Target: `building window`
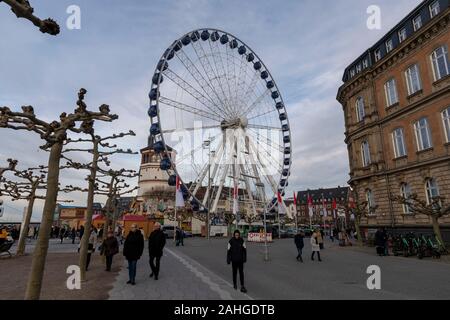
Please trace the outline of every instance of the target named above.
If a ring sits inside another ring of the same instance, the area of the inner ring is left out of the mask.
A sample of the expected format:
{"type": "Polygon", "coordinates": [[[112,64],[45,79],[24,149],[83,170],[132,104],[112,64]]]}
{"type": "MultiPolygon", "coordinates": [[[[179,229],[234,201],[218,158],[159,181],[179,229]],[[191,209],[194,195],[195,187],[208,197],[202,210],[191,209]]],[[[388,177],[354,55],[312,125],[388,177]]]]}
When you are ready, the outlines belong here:
{"type": "Polygon", "coordinates": [[[398,97],[396,87],[396,83],[394,78],[392,78],[385,83],[385,91],[387,107],[391,106],[397,103],[398,103],[398,97]]]}
{"type": "Polygon", "coordinates": [[[406,32],[406,28],[402,28],[398,33],[399,41],[400,43],[404,41],[405,40],[407,36],[406,32]]]}
{"type": "Polygon", "coordinates": [[[437,0],[432,3],[431,3],[429,7],[430,15],[431,18],[435,17],[438,13],[439,15],[440,9],[439,3],[437,0]]]}
{"type": "Polygon", "coordinates": [[[393,43],[392,39],[388,39],[390,40],[386,41],[385,45],[386,47],[386,51],[387,53],[393,50],[393,43]]]}
{"type": "Polygon", "coordinates": [[[416,139],[418,151],[424,150],[432,147],[431,137],[428,122],[426,117],[422,118],[414,124],[416,139]]]}
{"type": "Polygon", "coordinates": [[[413,20],[413,27],[414,31],[415,31],[419,30],[422,26],[422,19],[420,15],[416,16],[413,20]]]}
{"type": "Polygon", "coordinates": [[[368,66],[368,60],[367,59],[368,58],[364,59],[362,63],[363,67],[363,69],[367,68],[368,66]]]}
{"type": "Polygon", "coordinates": [[[355,73],[355,70],[352,68],[350,71],[350,77],[354,77],[355,73]]]}
{"type": "Polygon", "coordinates": [[[450,107],[447,107],[442,113],[442,118],[445,132],[446,138],[446,142],[449,143],[450,141],[450,107]]]}
{"type": "Polygon", "coordinates": [[[370,153],[369,144],[367,141],[363,141],[361,145],[361,149],[362,161],[363,167],[367,167],[371,162],[370,153]]]}
{"type": "Polygon", "coordinates": [[[374,53],[375,61],[379,61],[381,58],[381,51],[380,49],[376,49],[374,53]]]}
{"type": "Polygon", "coordinates": [[[416,64],[415,64],[411,66],[405,71],[405,75],[407,84],[408,95],[411,95],[417,92],[423,88],[421,88],[421,84],[418,65],[416,64]]]}
{"type": "Polygon", "coordinates": [[[448,50],[448,49],[446,45],[438,48],[431,54],[431,59],[433,68],[434,80],[436,81],[441,79],[449,74],[448,50]]]}
{"type": "Polygon", "coordinates": [[[406,150],[404,140],[403,128],[396,128],[392,133],[392,137],[394,149],[394,153],[396,158],[403,157],[401,156],[406,156],[406,150]]]}
{"type": "Polygon", "coordinates": [[[427,178],[425,185],[427,201],[427,204],[431,204],[433,199],[434,198],[439,196],[439,190],[435,179],[433,178],[429,178],[428,180],[427,178]]]}
{"type": "MultiPolygon", "coordinates": [[[[402,183],[401,187],[400,188],[400,194],[404,199],[408,200],[408,199],[412,194],[411,190],[410,185],[406,183],[402,183]]],[[[410,205],[406,204],[404,204],[402,205],[403,209],[403,212],[406,214],[410,214],[411,212],[410,205]]]]}
{"type": "Polygon", "coordinates": [[[370,214],[372,210],[371,209],[375,207],[375,203],[372,190],[368,189],[366,191],[366,196],[367,206],[369,214],[370,214]]]}
{"type": "Polygon", "coordinates": [[[362,72],[361,71],[361,64],[357,64],[356,67],[356,73],[362,72]]]}
{"type": "Polygon", "coordinates": [[[358,97],[356,100],[356,112],[357,122],[359,122],[363,120],[365,116],[364,103],[364,101],[362,97],[358,97]]]}

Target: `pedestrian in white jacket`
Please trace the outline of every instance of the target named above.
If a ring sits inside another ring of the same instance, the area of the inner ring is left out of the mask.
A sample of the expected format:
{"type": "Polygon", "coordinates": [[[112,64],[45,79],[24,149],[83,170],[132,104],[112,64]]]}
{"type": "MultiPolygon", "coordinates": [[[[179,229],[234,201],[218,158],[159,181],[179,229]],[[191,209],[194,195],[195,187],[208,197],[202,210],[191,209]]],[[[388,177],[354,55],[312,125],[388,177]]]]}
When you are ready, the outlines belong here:
{"type": "Polygon", "coordinates": [[[320,246],[318,240],[317,229],[311,236],[310,242],[312,251],[311,260],[314,260],[314,256],[316,252],[317,254],[319,262],[320,261],[322,261],[320,255],[320,246]]]}

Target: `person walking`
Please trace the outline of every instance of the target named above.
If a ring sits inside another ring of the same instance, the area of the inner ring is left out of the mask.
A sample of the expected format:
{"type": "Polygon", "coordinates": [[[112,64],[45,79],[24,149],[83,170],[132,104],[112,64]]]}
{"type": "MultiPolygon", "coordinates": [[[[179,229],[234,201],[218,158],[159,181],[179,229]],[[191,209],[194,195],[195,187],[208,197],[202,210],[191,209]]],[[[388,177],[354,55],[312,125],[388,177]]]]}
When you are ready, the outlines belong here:
{"type": "Polygon", "coordinates": [[[161,229],[161,225],[158,221],[154,225],[154,229],[150,235],[148,239],[149,261],[151,272],[150,277],[154,277],[154,280],[158,280],[159,273],[160,269],[160,261],[163,254],[163,250],[166,243],[166,237],[164,233],[161,229]],[[156,259],[156,264],[155,262],[156,259]]]}
{"type": "Polygon", "coordinates": [[[237,273],[239,270],[239,275],[241,288],[240,292],[246,293],[247,291],[244,285],[244,273],[243,268],[247,258],[247,254],[245,241],[241,238],[239,230],[234,230],[233,237],[229,240],[228,244],[227,255],[227,264],[232,264],[232,268],[233,280],[234,289],[237,289],[237,273]]]}
{"type": "Polygon", "coordinates": [[[320,255],[320,247],[318,238],[320,233],[316,230],[315,231],[312,235],[310,240],[312,252],[311,259],[312,260],[314,261],[314,257],[315,253],[317,253],[318,259],[318,261],[322,261],[320,255]]]}
{"type": "Polygon", "coordinates": [[[182,229],[181,229],[177,227],[176,228],[176,234],[175,238],[176,242],[176,246],[179,246],[181,244],[183,246],[184,246],[183,239],[184,237],[182,229]]]}
{"type": "Polygon", "coordinates": [[[324,237],[323,230],[321,229],[317,231],[316,230],[317,238],[319,245],[320,249],[323,250],[324,248],[324,237]]]}
{"type": "Polygon", "coordinates": [[[105,255],[106,261],[106,270],[104,271],[111,271],[113,256],[119,252],[119,245],[117,240],[115,236],[114,235],[113,231],[108,231],[107,233],[107,237],[103,242],[101,255],[105,255]]]}
{"type": "Polygon", "coordinates": [[[73,227],[71,231],[71,234],[70,235],[72,240],[72,244],[75,244],[76,233],[76,229],[73,227]]]}
{"type": "Polygon", "coordinates": [[[61,245],[63,242],[63,241],[66,231],[64,227],[63,226],[60,230],[59,234],[60,240],[61,245]]]}
{"type": "Polygon", "coordinates": [[[93,226],[91,229],[91,232],[89,238],[87,254],[86,267],[86,271],[88,271],[88,269],[90,262],[91,258],[91,254],[95,252],[95,244],[97,240],[97,235],[96,230],[93,226]]]}
{"type": "Polygon", "coordinates": [[[298,253],[297,257],[297,261],[303,262],[302,256],[302,252],[304,245],[304,236],[305,236],[303,232],[299,230],[296,235],[295,234],[294,240],[298,253]]]}
{"type": "Polygon", "coordinates": [[[125,241],[123,250],[123,254],[126,258],[128,262],[129,279],[127,282],[127,284],[135,285],[135,281],[136,273],[137,262],[142,255],[144,247],[144,239],[136,224],[131,224],[131,230],[127,236],[125,241]]]}
{"type": "Polygon", "coordinates": [[[385,236],[383,231],[380,227],[376,232],[375,235],[375,239],[374,243],[376,247],[376,251],[379,256],[383,256],[385,252],[385,236]]]}

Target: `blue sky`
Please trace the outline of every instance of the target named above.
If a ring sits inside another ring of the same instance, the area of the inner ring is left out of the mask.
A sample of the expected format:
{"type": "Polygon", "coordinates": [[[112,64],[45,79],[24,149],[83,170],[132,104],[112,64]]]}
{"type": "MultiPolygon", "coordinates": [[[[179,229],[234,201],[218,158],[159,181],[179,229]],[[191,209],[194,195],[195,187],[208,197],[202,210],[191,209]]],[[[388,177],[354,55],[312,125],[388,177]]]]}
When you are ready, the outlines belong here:
{"type": "MultiPolygon", "coordinates": [[[[204,27],[218,28],[235,35],[244,41],[260,56],[275,78],[285,101],[292,129],[294,160],[290,179],[289,192],[306,188],[327,187],[347,184],[349,170],[346,146],[344,142],[344,120],[341,106],[335,99],[344,68],[388,31],[418,4],[419,0],[378,1],[370,0],[297,0],[287,1],[187,0],[181,1],[95,0],[34,0],[35,14],[42,18],[51,17],[57,20],[61,27],[61,33],[55,37],[40,33],[30,22],[16,18],[4,3],[0,3],[0,104],[16,109],[23,105],[34,105],[37,114],[48,119],[57,118],[61,112],[73,110],[78,89],[84,86],[88,91],[86,100],[92,109],[106,102],[120,118],[113,125],[122,131],[135,130],[138,136],[122,141],[123,146],[139,149],[145,146],[149,123],[146,115],[150,80],[159,57],[172,42],[188,31],[204,27]],[[66,29],[67,7],[74,4],[81,8],[81,30],[66,29]],[[378,5],[381,10],[381,30],[368,30],[366,24],[368,16],[366,10],[369,5],[378,5]]],[[[23,166],[45,163],[47,155],[38,148],[39,140],[32,134],[1,129],[0,134],[0,160],[3,164],[8,157],[18,158],[23,166]]],[[[116,157],[116,165],[138,170],[139,157],[116,157]]],[[[61,174],[63,183],[83,183],[85,172],[69,172],[61,174]]],[[[6,217],[19,216],[24,204],[6,201],[6,217]]],[[[83,205],[85,201],[83,194],[75,195],[76,204],[83,205]]],[[[42,206],[37,203],[34,216],[39,217],[42,206]]],[[[100,126],[100,133],[111,129],[109,124],[100,126]]]]}

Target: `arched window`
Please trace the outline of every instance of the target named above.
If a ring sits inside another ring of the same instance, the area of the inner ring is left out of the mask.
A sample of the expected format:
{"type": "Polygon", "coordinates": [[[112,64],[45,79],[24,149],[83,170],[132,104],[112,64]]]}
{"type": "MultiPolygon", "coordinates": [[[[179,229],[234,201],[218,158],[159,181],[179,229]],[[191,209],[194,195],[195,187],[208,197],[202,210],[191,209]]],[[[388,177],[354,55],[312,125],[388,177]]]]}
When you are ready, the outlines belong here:
{"type": "Polygon", "coordinates": [[[373,195],[373,193],[371,189],[367,189],[366,192],[366,197],[368,212],[370,213],[372,208],[376,207],[375,206],[375,201],[373,195]]]}
{"type": "Polygon", "coordinates": [[[442,119],[447,143],[450,142],[450,107],[448,107],[440,114],[442,115],[442,119]]]}
{"type": "Polygon", "coordinates": [[[368,166],[371,162],[370,155],[370,151],[369,144],[367,141],[363,141],[361,144],[361,151],[362,161],[363,167],[364,167],[368,166]]]}
{"type": "Polygon", "coordinates": [[[358,97],[356,100],[355,106],[357,122],[360,122],[364,119],[365,115],[364,105],[364,101],[362,97],[358,97]]]}
{"type": "MultiPolygon", "coordinates": [[[[408,199],[411,195],[411,189],[410,185],[406,183],[402,183],[401,187],[400,188],[400,194],[403,198],[408,199]]],[[[410,206],[405,204],[403,204],[402,207],[403,207],[403,211],[405,214],[409,214],[411,213],[410,206]]]]}
{"type": "Polygon", "coordinates": [[[450,70],[449,66],[448,55],[448,49],[446,45],[440,47],[433,51],[430,57],[431,59],[433,70],[434,80],[437,81],[444,77],[448,75],[450,70]]]}
{"type": "Polygon", "coordinates": [[[425,183],[426,196],[427,200],[427,204],[431,204],[431,203],[433,199],[434,198],[439,196],[439,191],[438,186],[435,179],[433,178],[428,178],[425,183]]]}

